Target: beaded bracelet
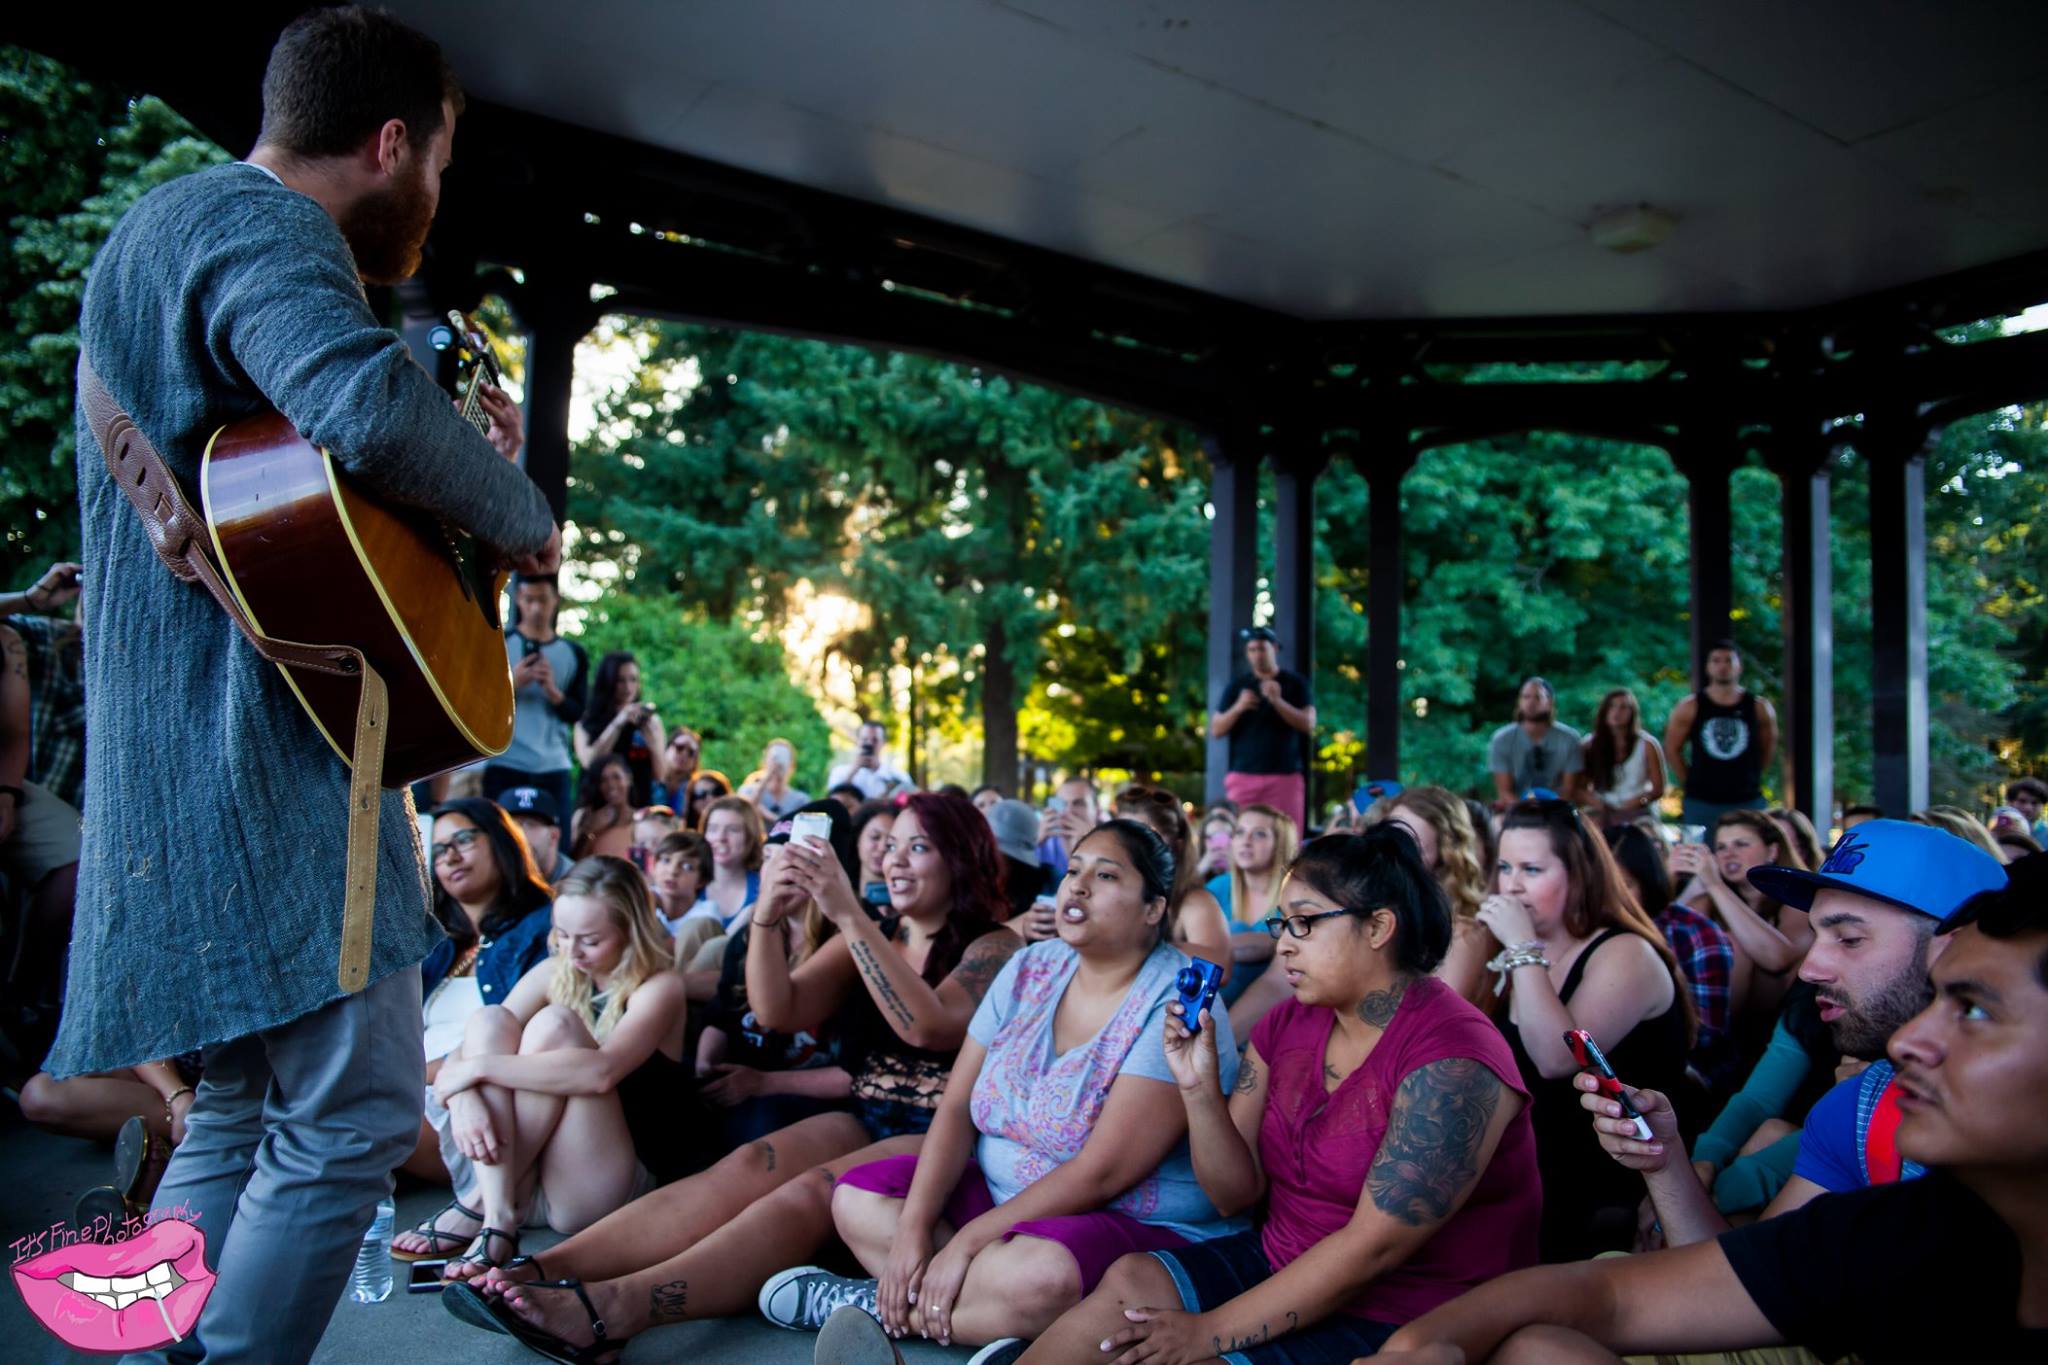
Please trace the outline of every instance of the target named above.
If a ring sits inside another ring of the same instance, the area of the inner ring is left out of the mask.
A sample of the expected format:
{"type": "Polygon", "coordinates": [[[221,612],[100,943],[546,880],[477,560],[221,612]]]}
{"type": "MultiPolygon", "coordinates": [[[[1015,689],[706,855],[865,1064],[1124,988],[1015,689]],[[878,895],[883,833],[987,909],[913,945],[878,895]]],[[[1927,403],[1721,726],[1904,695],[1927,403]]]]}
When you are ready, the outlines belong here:
{"type": "Polygon", "coordinates": [[[1539,966],[1548,969],[1550,964],[1539,942],[1532,941],[1509,946],[1485,964],[1485,970],[1496,973],[1495,992],[1499,994],[1505,991],[1510,976],[1514,971],[1527,966],[1539,966]]]}

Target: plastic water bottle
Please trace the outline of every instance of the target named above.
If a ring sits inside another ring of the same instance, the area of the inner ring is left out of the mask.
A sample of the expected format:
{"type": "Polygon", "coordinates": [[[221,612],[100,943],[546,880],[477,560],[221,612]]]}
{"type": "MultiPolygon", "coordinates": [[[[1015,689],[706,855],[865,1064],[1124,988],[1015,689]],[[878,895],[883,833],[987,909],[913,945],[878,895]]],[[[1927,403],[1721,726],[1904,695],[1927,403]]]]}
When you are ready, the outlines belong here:
{"type": "Polygon", "coordinates": [[[362,1242],[350,1281],[349,1292],[354,1301],[367,1303],[384,1301],[392,1291],[393,1281],[390,1255],[394,1233],[395,1203],[388,1197],[379,1202],[375,1217],[362,1242]]]}

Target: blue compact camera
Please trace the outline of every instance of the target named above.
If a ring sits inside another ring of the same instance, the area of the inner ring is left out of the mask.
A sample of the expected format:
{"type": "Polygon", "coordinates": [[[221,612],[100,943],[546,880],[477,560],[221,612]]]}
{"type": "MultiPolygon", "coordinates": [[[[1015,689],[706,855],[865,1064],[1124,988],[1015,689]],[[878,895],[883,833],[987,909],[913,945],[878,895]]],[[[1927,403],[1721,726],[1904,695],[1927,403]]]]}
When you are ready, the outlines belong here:
{"type": "Polygon", "coordinates": [[[1199,1032],[1201,1012],[1213,1004],[1223,981],[1223,971],[1221,967],[1204,959],[1194,958],[1178,974],[1175,985],[1183,1012],[1182,1023],[1191,1032],[1199,1032]]]}

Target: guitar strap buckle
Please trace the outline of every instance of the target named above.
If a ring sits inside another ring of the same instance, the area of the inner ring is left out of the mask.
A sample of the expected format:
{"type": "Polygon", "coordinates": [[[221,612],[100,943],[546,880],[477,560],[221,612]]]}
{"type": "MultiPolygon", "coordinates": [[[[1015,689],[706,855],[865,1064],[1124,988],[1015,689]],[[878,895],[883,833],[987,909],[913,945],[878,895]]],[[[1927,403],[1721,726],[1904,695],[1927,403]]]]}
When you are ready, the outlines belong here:
{"type": "Polygon", "coordinates": [[[389,715],[386,683],[358,649],[341,645],[312,645],[275,639],[258,632],[225,584],[207,551],[206,523],[193,509],[160,453],[105,387],[81,351],[77,372],[79,399],[94,439],[98,442],[112,478],[137,511],[152,547],[177,579],[204,587],[261,657],[281,667],[361,678],[352,754],[344,909],[337,979],[342,992],[353,993],[367,986],[377,870],[380,798],[389,715]]]}

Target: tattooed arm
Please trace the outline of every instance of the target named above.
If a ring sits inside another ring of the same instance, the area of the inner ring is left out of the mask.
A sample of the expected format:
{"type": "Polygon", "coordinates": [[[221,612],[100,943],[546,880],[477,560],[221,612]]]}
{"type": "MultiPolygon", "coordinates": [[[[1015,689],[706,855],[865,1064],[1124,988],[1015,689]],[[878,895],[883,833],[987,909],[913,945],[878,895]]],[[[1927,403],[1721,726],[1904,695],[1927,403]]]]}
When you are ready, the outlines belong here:
{"type": "MultiPolygon", "coordinates": [[[[1265,1194],[1266,1182],[1257,1153],[1257,1136],[1267,1100],[1269,1068],[1255,1045],[1246,1045],[1232,1093],[1225,1097],[1216,1083],[1213,1067],[1191,1069],[1188,1078],[1175,1069],[1187,1118],[1191,1160],[1198,1183],[1218,1212],[1227,1218],[1252,1207],[1265,1194]]],[[[1190,1037],[1171,1013],[1166,1024],[1170,1065],[1177,1049],[1204,1047],[1213,1054],[1215,1043],[1209,1029],[1190,1037]]]]}
{"type": "Polygon", "coordinates": [[[1487,1067],[1473,1060],[1453,1057],[1433,1062],[1406,1075],[1394,1097],[1389,1124],[1350,1222],[1252,1290],[1200,1315],[1202,1332],[1223,1342],[1261,1342],[1328,1318],[1375,1278],[1403,1262],[1428,1241],[1469,1196],[1522,1103],[1487,1067]]]}
{"type": "Polygon", "coordinates": [[[914,1047],[943,1052],[960,1047],[979,1002],[1010,957],[1024,946],[1019,939],[1007,930],[995,929],[970,944],[957,967],[936,987],[926,983],[898,946],[886,940],[878,923],[862,918],[828,944],[843,942],[860,981],[899,1038],[914,1047]]]}

